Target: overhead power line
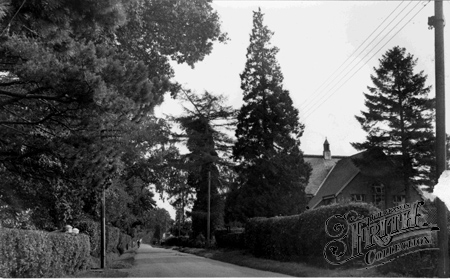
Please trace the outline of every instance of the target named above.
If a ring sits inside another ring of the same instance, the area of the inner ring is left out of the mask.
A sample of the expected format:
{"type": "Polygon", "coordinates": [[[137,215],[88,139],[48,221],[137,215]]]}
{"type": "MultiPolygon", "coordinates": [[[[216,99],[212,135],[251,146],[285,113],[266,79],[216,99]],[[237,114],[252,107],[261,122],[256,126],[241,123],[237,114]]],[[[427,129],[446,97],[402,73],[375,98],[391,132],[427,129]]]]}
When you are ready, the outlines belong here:
{"type": "MultiPolygon", "coordinates": [[[[329,95],[331,90],[324,91],[325,89],[330,88],[332,89],[337,86],[337,84],[348,76],[370,53],[374,49],[405,19],[421,2],[417,2],[415,6],[408,12],[397,22],[396,22],[394,27],[389,30],[388,33],[383,36],[374,47],[371,48],[356,64],[352,66],[350,70],[346,71],[342,71],[334,80],[339,78],[337,82],[331,86],[327,86],[319,96],[315,99],[313,103],[309,104],[309,105],[303,112],[303,116],[309,115],[311,111],[316,109],[318,103],[329,95]]],[[[402,9],[398,14],[394,16],[394,20],[391,20],[387,26],[377,35],[375,39],[370,42],[370,44],[365,47],[363,51],[370,47],[373,42],[377,38],[389,27],[390,27],[395,19],[399,18],[401,14],[404,12],[411,2],[407,6],[402,9]]],[[[351,61],[353,62],[362,52],[361,52],[351,61]]],[[[348,65],[349,66],[352,64],[348,65]]]]}
{"type": "MultiPolygon", "coordinates": [[[[430,1],[429,1],[424,5],[397,31],[394,35],[390,37],[388,41],[382,46],[368,59],[348,78],[335,90],[330,93],[322,102],[311,111],[309,111],[309,113],[305,115],[303,119],[304,121],[310,117],[315,111],[318,108],[336,93],[343,86],[357,73],[376,55],[396,36],[399,32],[403,30],[406,25],[410,22],[428,5],[430,1]]],[[[409,11],[407,15],[403,17],[401,21],[407,16],[411,13],[414,8],[417,7],[417,3],[412,10],[409,11]]],[[[382,42],[381,40],[374,48],[382,42]]],[[[390,30],[392,31],[400,22],[392,29],[390,30]]],[[[383,40],[387,35],[391,33],[389,32],[382,40],[383,40]]],[[[337,86],[338,84],[334,85],[337,86]]]]}
{"type": "MultiPolygon", "coordinates": [[[[304,116],[310,114],[311,110],[314,110],[318,107],[314,107],[315,104],[319,104],[317,103],[325,97],[326,98],[339,83],[341,81],[347,77],[365,58],[380,44],[381,44],[386,37],[410,14],[420,3],[421,2],[417,2],[415,6],[394,25],[381,39],[378,43],[369,50],[356,64],[341,77],[337,83],[333,85],[329,91],[325,92],[325,94],[315,101],[315,103],[304,112],[304,116]]],[[[392,24],[392,20],[387,27],[383,29],[383,31],[392,24]]],[[[367,49],[370,45],[369,45],[365,48],[367,49]]],[[[367,62],[363,64],[364,66],[367,62]]]]}
{"type": "MultiPolygon", "coordinates": [[[[378,34],[362,51],[357,54],[359,55],[354,56],[357,52],[371,37],[376,31],[380,29],[383,24],[387,21],[404,2],[402,1],[397,6],[378,26],[358,47],[353,53],[349,55],[345,61],[330,75],[324,83],[314,91],[312,95],[313,97],[305,102],[300,108],[300,111],[304,111],[322,94],[316,95],[317,92],[322,92],[332,83],[340,76],[336,75],[341,68],[353,57],[349,64],[342,70],[344,71],[348,68],[363,51],[367,49],[367,48],[374,40],[380,36],[382,32],[386,29],[388,25],[381,31],[378,34]]],[[[399,14],[407,7],[412,3],[410,1],[403,9],[399,14]]],[[[398,15],[394,16],[390,23],[397,18],[398,15]]]]}

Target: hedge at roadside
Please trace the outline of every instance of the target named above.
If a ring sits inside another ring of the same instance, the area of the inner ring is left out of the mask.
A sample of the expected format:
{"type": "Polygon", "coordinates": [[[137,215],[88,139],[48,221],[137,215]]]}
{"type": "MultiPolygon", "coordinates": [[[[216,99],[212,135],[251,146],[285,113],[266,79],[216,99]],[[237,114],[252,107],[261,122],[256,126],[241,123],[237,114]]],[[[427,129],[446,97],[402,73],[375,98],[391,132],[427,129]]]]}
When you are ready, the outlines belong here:
{"type": "Polygon", "coordinates": [[[119,242],[117,248],[119,252],[119,254],[122,254],[132,247],[132,240],[131,236],[128,235],[120,232],[119,237],[119,242]]]}
{"type": "MultiPolygon", "coordinates": [[[[121,233],[119,229],[111,226],[106,226],[106,253],[122,254],[125,251],[132,246],[132,240],[131,236],[121,233]]],[[[79,229],[81,233],[87,234],[90,238],[91,251],[91,255],[96,258],[100,257],[100,238],[101,234],[100,223],[90,220],[83,220],[75,223],[74,226],[79,229]]]]}
{"type": "Polygon", "coordinates": [[[90,251],[89,236],[82,234],[76,235],[61,233],[53,233],[37,231],[0,228],[0,277],[7,278],[14,278],[61,277],[67,275],[72,275],[78,271],[87,269],[90,261],[90,251]]]}
{"type": "Polygon", "coordinates": [[[99,257],[100,255],[100,224],[91,220],[85,220],[74,223],[74,227],[78,228],[80,233],[83,233],[88,235],[90,239],[90,249],[91,247],[90,255],[94,256],[95,257],[99,257]]]}
{"type": "Polygon", "coordinates": [[[267,218],[254,218],[249,220],[245,228],[245,243],[249,250],[256,256],[270,258],[278,260],[290,260],[303,261],[323,266],[330,267],[323,257],[323,251],[325,246],[331,239],[327,234],[325,230],[325,224],[328,218],[336,214],[345,214],[352,210],[356,211],[360,215],[367,216],[380,210],[368,204],[362,203],[349,203],[344,205],[338,204],[321,207],[313,210],[309,210],[301,214],[292,216],[267,218]]]}
{"type": "MultiPolygon", "coordinates": [[[[425,250],[401,256],[390,262],[377,268],[379,272],[386,273],[393,272],[398,273],[405,277],[423,277],[432,278],[437,277],[439,252],[438,250],[425,250]]],[[[424,205],[425,211],[427,214],[427,222],[431,224],[437,224],[437,213],[436,202],[432,202],[427,200],[424,205]]],[[[438,233],[433,231],[432,235],[433,247],[438,249],[438,233]]],[[[447,224],[447,231],[450,235],[450,224],[448,219],[447,224]]],[[[448,248],[450,248],[450,237],[448,240],[448,248]]],[[[447,211],[447,217],[450,218],[450,212],[447,211]]]]}
{"type": "Polygon", "coordinates": [[[244,232],[241,231],[237,232],[230,232],[227,230],[216,230],[214,234],[215,236],[217,246],[221,248],[243,249],[245,249],[246,248],[244,240],[244,232]]]}

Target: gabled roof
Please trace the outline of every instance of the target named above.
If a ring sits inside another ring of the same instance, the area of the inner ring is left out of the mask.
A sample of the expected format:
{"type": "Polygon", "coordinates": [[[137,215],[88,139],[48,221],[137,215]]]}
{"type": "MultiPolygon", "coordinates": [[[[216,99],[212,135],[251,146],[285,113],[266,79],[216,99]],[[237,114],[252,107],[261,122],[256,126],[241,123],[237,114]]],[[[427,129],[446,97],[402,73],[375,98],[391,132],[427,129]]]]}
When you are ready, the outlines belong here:
{"type": "MultiPolygon", "coordinates": [[[[360,173],[367,177],[380,178],[396,178],[397,162],[390,157],[388,157],[380,148],[373,148],[346,158],[339,160],[334,167],[330,170],[328,175],[324,179],[314,196],[308,203],[308,207],[312,209],[320,203],[324,197],[335,197],[360,173]]],[[[422,196],[422,192],[418,188],[414,187],[418,194],[422,196]]]]}
{"type": "Polygon", "coordinates": [[[312,169],[311,176],[310,176],[308,184],[305,189],[305,193],[308,195],[315,195],[320,186],[324,181],[326,177],[332,169],[341,158],[333,158],[329,160],[325,160],[322,156],[304,155],[304,160],[311,165],[312,169]]]}
{"type": "Polygon", "coordinates": [[[344,158],[338,161],[332,170],[328,175],[325,180],[317,191],[315,195],[308,204],[309,208],[314,208],[322,199],[322,197],[333,196],[340,192],[360,171],[355,165],[352,161],[351,157],[347,158],[344,158]]]}

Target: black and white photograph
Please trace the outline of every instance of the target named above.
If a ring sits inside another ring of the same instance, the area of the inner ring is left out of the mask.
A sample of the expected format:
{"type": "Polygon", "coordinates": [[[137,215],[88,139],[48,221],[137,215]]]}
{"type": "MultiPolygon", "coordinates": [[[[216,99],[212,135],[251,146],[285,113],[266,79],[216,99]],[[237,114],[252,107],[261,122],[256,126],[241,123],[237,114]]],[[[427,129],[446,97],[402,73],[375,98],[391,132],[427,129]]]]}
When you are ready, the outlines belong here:
{"type": "Polygon", "coordinates": [[[85,0],[0,0],[0,278],[276,278],[280,277],[391,278],[449,278],[450,179],[450,98],[445,89],[450,87],[450,54],[445,52],[449,39],[450,0],[85,0]]]}

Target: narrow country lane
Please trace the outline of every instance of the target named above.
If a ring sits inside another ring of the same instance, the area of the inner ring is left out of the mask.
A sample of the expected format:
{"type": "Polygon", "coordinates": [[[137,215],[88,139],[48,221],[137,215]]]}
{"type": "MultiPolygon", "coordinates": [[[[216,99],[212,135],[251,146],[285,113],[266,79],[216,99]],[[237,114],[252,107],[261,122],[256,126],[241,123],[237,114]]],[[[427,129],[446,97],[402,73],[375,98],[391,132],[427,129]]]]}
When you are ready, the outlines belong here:
{"type": "Polygon", "coordinates": [[[289,277],[291,276],[281,274],[258,270],[221,262],[205,258],[168,249],[156,248],[146,244],[142,244],[135,257],[135,265],[129,269],[120,270],[128,273],[128,277],[132,278],[137,277],[192,277],[196,278],[219,277],[289,277]]]}

